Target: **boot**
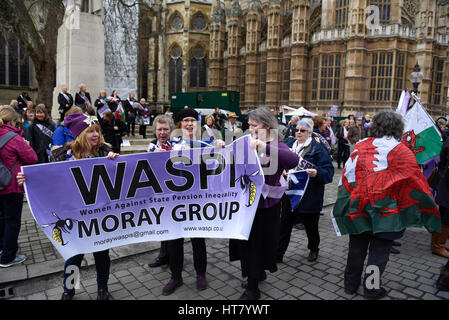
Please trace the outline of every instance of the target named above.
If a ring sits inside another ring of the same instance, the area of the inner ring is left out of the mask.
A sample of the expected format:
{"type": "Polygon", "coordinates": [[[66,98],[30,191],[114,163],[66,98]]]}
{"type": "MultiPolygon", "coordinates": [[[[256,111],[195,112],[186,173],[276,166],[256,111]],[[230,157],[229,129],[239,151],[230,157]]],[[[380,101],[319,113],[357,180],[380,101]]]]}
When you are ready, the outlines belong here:
{"type": "Polygon", "coordinates": [[[438,290],[445,291],[449,291],[449,269],[444,266],[443,266],[440,271],[440,275],[437,281],[436,286],[438,290]]]}
{"type": "Polygon", "coordinates": [[[447,250],[449,250],[449,246],[447,245],[446,244],[447,241],[449,236],[449,226],[442,225],[441,241],[441,245],[447,250]]]}
{"type": "Polygon", "coordinates": [[[433,232],[435,233],[432,233],[431,247],[432,253],[443,257],[449,258],[449,253],[446,249],[442,243],[446,241],[444,240],[442,240],[443,231],[442,233],[433,232]]]}

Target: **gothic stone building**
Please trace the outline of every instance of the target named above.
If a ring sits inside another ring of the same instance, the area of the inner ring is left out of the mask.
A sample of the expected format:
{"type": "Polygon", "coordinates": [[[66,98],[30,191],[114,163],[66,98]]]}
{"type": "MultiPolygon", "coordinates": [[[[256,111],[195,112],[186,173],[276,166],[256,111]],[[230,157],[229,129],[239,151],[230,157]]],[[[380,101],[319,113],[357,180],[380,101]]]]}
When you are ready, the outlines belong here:
{"type": "Polygon", "coordinates": [[[295,107],[303,106],[318,113],[328,113],[330,105],[339,105],[343,115],[359,112],[371,113],[382,108],[396,108],[402,89],[414,89],[409,78],[417,62],[424,77],[419,89],[419,95],[424,106],[434,115],[448,115],[447,107],[449,28],[449,0],[257,0],[191,1],[158,0],[151,11],[142,13],[147,22],[141,26],[140,45],[139,86],[142,94],[155,103],[168,104],[170,93],[217,90],[234,90],[240,92],[240,105],[243,110],[262,105],[273,107],[284,105],[295,107]]]}

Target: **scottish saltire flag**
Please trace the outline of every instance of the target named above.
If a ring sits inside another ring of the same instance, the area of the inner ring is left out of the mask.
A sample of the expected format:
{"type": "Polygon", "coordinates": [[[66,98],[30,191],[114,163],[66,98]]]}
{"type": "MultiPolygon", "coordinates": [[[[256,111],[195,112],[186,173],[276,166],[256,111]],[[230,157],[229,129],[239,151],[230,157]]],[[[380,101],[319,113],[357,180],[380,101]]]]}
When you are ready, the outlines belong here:
{"type": "Polygon", "coordinates": [[[422,164],[440,155],[442,144],[442,139],[441,134],[435,123],[420,103],[417,101],[411,109],[407,111],[404,117],[404,132],[402,141],[414,154],[419,165],[422,164]]]}
{"type": "Polygon", "coordinates": [[[293,212],[298,206],[304,194],[308,184],[309,176],[305,170],[301,171],[293,172],[288,174],[289,186],[287,191],[285,192],[288,197],[290,201],[293,212]]]}

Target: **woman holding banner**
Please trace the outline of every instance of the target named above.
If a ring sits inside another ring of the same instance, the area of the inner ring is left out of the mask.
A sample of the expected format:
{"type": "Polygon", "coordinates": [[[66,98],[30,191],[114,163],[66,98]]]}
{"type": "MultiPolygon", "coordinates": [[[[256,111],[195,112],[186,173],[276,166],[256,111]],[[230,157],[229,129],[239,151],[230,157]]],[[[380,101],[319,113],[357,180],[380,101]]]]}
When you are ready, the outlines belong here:
{"type": "MultiPolygon", "coordinates": [[[[156,136],[156,139],[152,140],[148,146],[147,151],[150,152],[157,152],[170,151],[173,147],[173,142],[169,140],[171,133],[174,127],[174,123],[172,117],[165,115],[158,115],[154,120],[153,130],[156,136]]],[[[168,263],[168,241],[161,241],[161,245],[158,256],[154,260],[149,263],[149,267],[153,268],[169,264],[168,263]]]]}
{"type": "MultiPolygon", "coordinates": [[[[100,157],[106,157],[111,160],[117,157],[118,153],[113,153],[109,147],[105,143],[101,134],[101,130],[96,117],[84,115],[86,114],[75,113],[68,116],[64,119],[64,124],[70,131],[75,139],[74,141],[68,143],[63,147],[53,150],[52,156],[55,161],[66,161],[100,157]]],[[[108,300],[112,298],[108,291],[107,283],[109,278],[110,264],[109,250],[106,250],[93,253],[97,271],[97,277],[98,293],[97,300],[108,300]]],[[[64,292],[60,300],[72,300],[76,290],[67,288],[66,280],[71,274],[66,272],[67,268],[72,265],[80,268],[84,255],[80,254],[68,259],[65,263],[64,270],[64,292]]],[[[25,177],[22,172],[17,175],[17,180],[19,184],[23,184],[25,177]]]]}
{"type": "MultiPolygon", "coordinates": [[[[177,141],[172,150],[180,150],[206,146],[208,145],[197,138],[200,136],[200,128],[197,126],[198,112],[190,108],[184,108],[176,116],[178,124],[178,130],[174,131],[173,135],[179,136],[177,141]]],[[[179,287],[183,284],[182,275],[184,252],[183,248],[184,244],[184,238],[182,238],[168,241],[168,261],[171,273],[171,278],[162,291],[162,295],[170,295],[179,287]]],[[[206,273],[207,263],[207,255],[205,242],[205,238],[191,238],[193,253],[193,257],[194,267],[197,274],[196,286],[198,290],[205,290],[207,287],[206,273]]]]}
{"type": "Polygon", "coordinates": [[[292,152],[279,138],[278,131],[278,121],[268,107],[259,107],[249,115],[248,125],[252,135],[250,146],[258,152],[264,173],[265,183],[252,226],[248,241],[238,240],[230,240],[230,261],[241,260],[242,277],[248,277],[246,289],[240,298],[242,300],[257,300],[261,297],[258,284],[266,278],[265,270],[272,272],[277,271],[276,258],[276,251],[278,243],[280,220],[280,200],[286,188],[285,180],[282,176],[283,171],[293,168],[298,164],[298,156],[292,152]]]}
{"type": "Polygon", "coordinates": [[[299,217],[305,227],[308,240],[308,248],[310,251],[308,258],[309,263],[317,260],[320,240],[319,231],[319,219],[323,204],[324,193],[326,184],[332,181],[334,173],[334,169],[331,158],[319,138],[312,135],[313,129],[311,124],[307,121],[302,120],[297,123],[296,132],[296,141],[293,145],[291,150],[299,156],[300,160],[299,165],[294,169],[290,170],[290,173],[301,170],[305,170],[309,176],[308,185],[297,208],[293,208],[293,215],[284,215],[281,224],[281,233],[277,256],[279,261],[281,261],[288,247],[292,230],[292,226],[297,223],[299,217]]]}

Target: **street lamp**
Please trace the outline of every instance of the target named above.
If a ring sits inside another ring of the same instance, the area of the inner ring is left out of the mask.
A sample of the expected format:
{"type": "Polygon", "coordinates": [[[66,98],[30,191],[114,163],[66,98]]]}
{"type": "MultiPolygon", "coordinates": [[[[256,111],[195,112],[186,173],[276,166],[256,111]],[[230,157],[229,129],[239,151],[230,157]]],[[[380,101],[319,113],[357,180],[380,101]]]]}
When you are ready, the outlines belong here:
{"type": "Polygon", "coordinates": [[[423,81],[423,74],[424,73],[420,72],[420,67],[417,61],[413,71],[410,76],[410,80],[414,87],[413,91],[416,95],[418,92],[418,88],[419,84],[423,81]]]}

